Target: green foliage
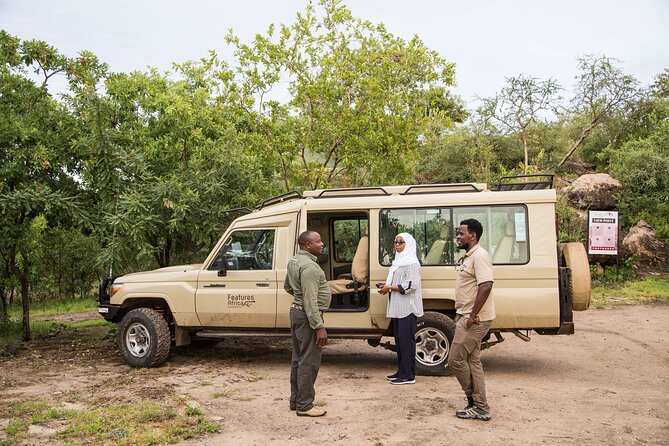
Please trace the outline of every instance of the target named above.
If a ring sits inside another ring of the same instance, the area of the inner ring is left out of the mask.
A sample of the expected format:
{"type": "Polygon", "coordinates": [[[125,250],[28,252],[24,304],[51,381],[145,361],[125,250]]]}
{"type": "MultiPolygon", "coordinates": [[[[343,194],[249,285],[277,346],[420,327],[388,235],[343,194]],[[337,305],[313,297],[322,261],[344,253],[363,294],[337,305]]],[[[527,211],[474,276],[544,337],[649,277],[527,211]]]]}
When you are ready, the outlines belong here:
{"type": "Polygon", "coordinates": [[[237,75],[243,91],[254,96],[246,107],[249,114],[254,114],[267,136],[265,143],[255,149],[261,150],[281,168],[286,189],[326,187],[330,185],[354,186],[405,181],[412,177],[421,137],[429,125],[447,128],[464,114],[461,104],[445,90],[454,83],[454,65],[445,61],[416,37],[408,41],[394,36],[383,26],[354,18],[349,11],[337,0],[321,0],[316,8],[310,4],[292,25],[282,25],[278,31],[271,25],[265,36],[257,35],[253,44],[243,44],[232,33],[227,40],[234,45],[238,59],[237,75]],[[280,83],[286,84],[291,100],[286,104],[270,101],[264,103],[264,95],[280,83]],[[251,111],[250,103],[259,111],[251,111]]]}
{"type": "Polygon", "coordinates": [[[77,229],[55,228],[45,228],[37,237],[34,252],[33,300],[50,299],[82,299],[97,292],[97,282],[104,274],[104,267],[96,263],[96,259],[102,254],[98,239],[91,235],[86,235],[77,229]]]}
{"type": "Polygon", "coordinates": [[[535,130],[541,128],[549,116],[554,116],[554,110],[558,107],[560,99],[559,94],[561,88],[553,78],[545,81],[535,78],[521,75],[516,77],[510,77],[506,79],[506,85],[495,97],[482,99],[482,104],[477,111],[482,120],[504,134],[516,135],[520,142],[524,153],[523,166],[523,173],[529,173],[530,163],[530,147],[533,143],[535,130]]]}
{"type": "MultiPolygon", "coordinates": [[[[88,215],[78,195],[77,171],[79,157],[71,143],[73,121],[65,107],[50,96],[46,87],[50,78],[58,73],[67,72],[69,61],[45,42],[35,41],[22,42],[0,30],[0,150],[0,249],[3,265],[1,271],[3,304],[13,280],[19,282],[25,315],[29,310],[29,282],[31,278],[37,219],[43,219],[50,225],[85,225],[89,223],[88,215]],[[30,69],[41,84],[37,85],[28,75],[30,69]]],[[[29,340],[30,334],[27,324],[24,328],[24,338],[29,340]]]]}
{"type": "Polygon", "coordinates": [[[584,240],[583,222],[576,212],[571,207],[568,201],[564,195],[559,195],[556,205],[556,209],[558,229],[558,242],[562,243],[571,242],[583,242],[584,240]]]}
{"type": "Polygon", "coordinates": [[[656,231],[661,238],[669,241],[669,222],[666,217],[669,213],[669,178],[666,174],[669,170],[669,119],[657,124],[656,128],[646,139],[627,141],[619,151],[612,152],[611,161],[611,174],[622,182],[625,192],[618,197],[619,206],[623,209],[623,223],[627,225],[634,225],[641,219],[646,220],[656,231]]]}
{"type": "Polygon", "coordinates": [[[592,285],[593,289],[598,288],[605,288],[613,286],[618,286],[626,282],[633,281],[635,277],[633,266],[635,259],[631,258],[625,260],[619,265],[609,265],[605,266],[593,265],[591,267],[591,271],[592,285]]]}

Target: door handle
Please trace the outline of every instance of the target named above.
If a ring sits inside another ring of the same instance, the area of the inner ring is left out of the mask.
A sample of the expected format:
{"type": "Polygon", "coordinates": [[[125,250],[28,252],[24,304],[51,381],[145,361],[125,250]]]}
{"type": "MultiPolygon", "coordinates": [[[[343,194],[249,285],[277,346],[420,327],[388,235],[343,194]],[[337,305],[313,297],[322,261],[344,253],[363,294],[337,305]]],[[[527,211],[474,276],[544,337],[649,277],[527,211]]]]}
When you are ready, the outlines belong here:
{"type": "Polygon", "coordinates": [[[255,284],[259,287],[268,287],[271,285],[268,283],[257,283],[255,284]]]}
{"type": "Polygon", "coordinates": [[[204,285],[204,287],[226,287],[226,285],[224,284],[215,284],[217,283],[213,284],[204,285]]]}

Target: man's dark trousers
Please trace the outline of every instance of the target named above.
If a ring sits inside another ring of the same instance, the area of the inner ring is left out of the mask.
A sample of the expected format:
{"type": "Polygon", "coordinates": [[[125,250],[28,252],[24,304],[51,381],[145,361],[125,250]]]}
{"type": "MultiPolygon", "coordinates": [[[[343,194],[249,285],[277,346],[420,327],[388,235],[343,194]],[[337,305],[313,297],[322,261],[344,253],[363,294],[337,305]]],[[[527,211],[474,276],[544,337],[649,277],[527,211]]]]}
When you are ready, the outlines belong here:
{"type": "Polygon", "coordinates": [[[290,316],[292,345],[291,388],[290,405],[295,405],[298,411],[309,411],[313,406],[315,395],[314,385],[320,368],[322,348],[316,344],[316,330],[312,329],[304,311],[294,308],[290,308],[290,316]]]}

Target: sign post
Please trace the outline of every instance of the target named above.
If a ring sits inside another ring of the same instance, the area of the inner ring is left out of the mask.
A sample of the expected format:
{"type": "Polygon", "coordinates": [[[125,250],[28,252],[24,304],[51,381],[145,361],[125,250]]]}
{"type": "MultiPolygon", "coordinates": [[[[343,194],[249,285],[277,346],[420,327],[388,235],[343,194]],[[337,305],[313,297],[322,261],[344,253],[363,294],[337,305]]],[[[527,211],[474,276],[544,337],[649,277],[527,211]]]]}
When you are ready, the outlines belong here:
{"type": "Polygon", "coordinates": [[[588,226],[588,254],[611,255],[616,255],[616,277],[618,276],[619,256],[618,242],[619,226],[618,211],[589,211],[588,226]]]}

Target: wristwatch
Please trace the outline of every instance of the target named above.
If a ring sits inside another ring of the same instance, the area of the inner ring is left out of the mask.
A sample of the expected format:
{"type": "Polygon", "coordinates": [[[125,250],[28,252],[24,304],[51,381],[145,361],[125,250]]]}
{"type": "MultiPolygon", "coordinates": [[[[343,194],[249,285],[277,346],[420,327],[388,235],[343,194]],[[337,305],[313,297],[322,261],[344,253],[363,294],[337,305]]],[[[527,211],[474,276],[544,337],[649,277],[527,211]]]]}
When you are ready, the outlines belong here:
{"type": "Polygon", "coordinates": [[[479,315],[476,315],[473,319],[473,323],[475,324],[479,324],[480,323],[480,319],[479,315]]]}

